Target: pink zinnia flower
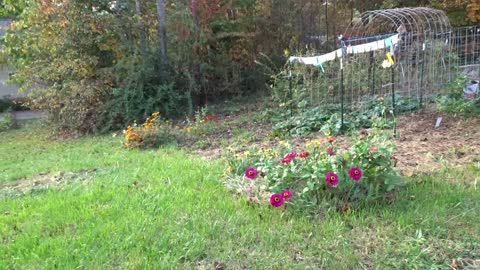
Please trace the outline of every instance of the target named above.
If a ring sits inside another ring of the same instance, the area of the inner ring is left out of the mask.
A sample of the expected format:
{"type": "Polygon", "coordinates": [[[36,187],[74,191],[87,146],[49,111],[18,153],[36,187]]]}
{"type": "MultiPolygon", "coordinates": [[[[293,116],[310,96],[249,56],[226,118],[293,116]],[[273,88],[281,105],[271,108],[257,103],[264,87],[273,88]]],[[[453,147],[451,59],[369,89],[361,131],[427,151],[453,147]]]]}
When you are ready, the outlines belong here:
{"type": "Polygon", "coordinates": [[[294,159],[297,155],[296,151],[291,151],[293,152],[287,153],[284,157],[284,158],[289,157],[290,159],[294,159]]]}
{"type": "Polygon", "coordinates": [[[348,173],[351,178],[355,181],[359,181],[361,178],[363,174],[362,170],[357,167],[353,167],[349,169],[348,173]]]}
{"type": "Polygon", "coordinates": [[[249,167],[251,168],[246,169],[245,174],[246,177],[253,180],[254,179],[257,177],[257,173],[258,173],[256,169],[253,167],[249,167]]]}
{"type": "Polygon", "coordinates": [[[293,194],[290,190],[286,189],[288,190],[284,190],[282,193],[283,199],[287,200],[288,199],[292,197],[293,195],[293,194]]]}
{"type": "Polygon", "coordinates": [[[289,156],[285,156],[282,160],[282,164],[290,163],[292,160],[293,159],[289,156]]]}
{"type": "Polygon", "coordinates": [[[282,195],[275,193],[271,195],[270,200],[270,204],[275,207],[279,207],[283,205],[283,199],[282,195]]]}
{"type": "Polygon", "coordinates": [[[299,157],[301,158],[305,158],[309,156],[309,152],[303,152],[301,153],[300,153],[299,157]]]}
{"type": "Polygon", "coordinates": [[[338,185],[339,181],[338,175],[333,172],[329,172],[326,174],[325,181],[329,186],[334,187],[338,185]]]}
{"type": "Polygon", "coordinates": [[[334,151],[333,147],[329,147],[327,150],[328,155],[332,156],[335,155],[335,151],[334,151]]]}

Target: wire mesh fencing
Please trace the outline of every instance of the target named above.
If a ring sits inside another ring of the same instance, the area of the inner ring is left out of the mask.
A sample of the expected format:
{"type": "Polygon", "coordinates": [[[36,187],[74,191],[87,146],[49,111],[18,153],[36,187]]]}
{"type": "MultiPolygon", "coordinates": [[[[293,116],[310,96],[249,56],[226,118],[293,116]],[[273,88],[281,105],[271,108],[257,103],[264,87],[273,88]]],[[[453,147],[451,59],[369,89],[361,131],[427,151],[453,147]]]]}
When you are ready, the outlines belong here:
{"type": "Polygon", "coordinates": [[[346,108],[354,109],[359,107],[366,97],[399,95],[403,98],[415,100],[422,105],[431,98],[438,94],[444,85],[462,73],[473,79],[480,79],[480,26],[452,28],[445,15],[442,11],[425,8],[413,9],[409,8],[383,11],[370,11],[360,16],[362,20],[347,30],[339,45],[339,49],[379,41],[383,38],[398,34],[399,42],[394,46],[363,52],[349,54],[330,62],[316,66],[297,64],[292,64],[291,69],[295,88],[292,94],[307,100],[313,105],[339,104],[343,102],[346,108]],[[392,56],[393,65],[385,65],[389,52],[392,56]],[[361,36],[351,36],[355,34],[364,34],[361,36]]]}

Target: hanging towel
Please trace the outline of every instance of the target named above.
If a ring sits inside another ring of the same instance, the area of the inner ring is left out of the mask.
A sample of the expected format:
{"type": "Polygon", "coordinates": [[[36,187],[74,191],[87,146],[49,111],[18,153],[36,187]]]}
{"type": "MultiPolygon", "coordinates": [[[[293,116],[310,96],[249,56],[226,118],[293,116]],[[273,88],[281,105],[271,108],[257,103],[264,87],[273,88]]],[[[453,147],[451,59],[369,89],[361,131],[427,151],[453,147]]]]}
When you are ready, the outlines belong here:
{"type": "Polygon", "coordinates": [[[336,51],[336,57],[338,58],[342,58],[343,56],[343,49],[339,49],[337,50],[336,51]]]}
{"type": "Polygon", "coordinates": [[[360,44],[362,45],[357,45],[353,47],[353,50],[354,54],[359,53],[364,53],[365,51],[365,44],[360,44]]]}
{"type": "Polygon", "coordinates": [[[330,61],[332,61],[336,59],[336,51],[332,51],[334,52],[331,52],[327,54],[324,55],[326,60],[325,62],[330,61]]]}
{"type": "Polygon", "coordinates": [[[390,38],[386,38],[384,41],[385,48],[386,46],[387,48],[392,46],[392,37],[388,37],[390,38]]]}
{"type": "Polygon", "coordinates": [[[375,42],[377,43],[376,47],[377,45],[377,49],[384,49],[385,47],[385,42],[384,40],[380,40],[375,42]]]}
{"type": "Polygon", "coordinates": [[[352,54],[353,52],[353,47],[350,45],[346,48],[347,54],[352,54]]]}
{"type": "Polygon", "coordinates": [[[374,51],[378,50],[378,44],[375,40],[375,42],[368,43],[370,44],[369,47],[370,51],[374,51]]]}
{"type": "Polygon", "coordinates": [[[394,45],[398,44],[399,40],[399,35],[397,34],[391,37],[392,43],[394,45]]]}

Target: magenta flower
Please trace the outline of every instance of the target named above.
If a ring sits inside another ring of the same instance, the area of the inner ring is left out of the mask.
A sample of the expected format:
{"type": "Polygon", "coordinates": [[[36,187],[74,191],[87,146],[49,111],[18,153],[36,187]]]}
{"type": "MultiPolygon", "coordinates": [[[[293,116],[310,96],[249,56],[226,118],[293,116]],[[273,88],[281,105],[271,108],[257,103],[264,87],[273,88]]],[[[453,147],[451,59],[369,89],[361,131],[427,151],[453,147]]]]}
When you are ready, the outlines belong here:
{"type": "Polygon", "coordinates": [[[270,204],[275,207],[279,207],[283,205],[283,199],[282,195],[275,193],[271,195],[270,200],[270,204]]]}
{"type": "Polygon", "coordinates": [[[286,189],[288,190],[284,190],[282,193],[283,199],[288,200],[286,199],[290,199],[293,195],[293,194],[290,190],[286,189]]]}
{"type": "Polygon", "coordinates": [[[349,169],[348,173],[351,178],[355,181],[359,181],[361,178],[363,174],[362,170],[357,167],[353,167],[349,169]]]}
{"type": "Polygon", "coordinates": [[[339,181],[338,175],[336,173],[332,172],[328,172],[325,177],[325,181],[329,186],[334,187],[338,185],[339,181]]]}
{"type": "Polygon", "coordinates": [[[251,168],[246,169],[245,174],[246,177],[253,180],[254,179],[257,177],[257,173],[258,173],[256,169],[253,167],[249,167],[251,168]]]}
{"type": "Polygon", "coordinates": [[[327,151],[328,155],[332,156],[335,155],[335,151],[334,151],[333,147],[328,147],[327,151]]]}
{"type": "Polygon", "coordinates": [[[292,160],[292,158],[288,155],[286,155],[282,160],[282,164],[286,164],[291,162],[292,160]]]}

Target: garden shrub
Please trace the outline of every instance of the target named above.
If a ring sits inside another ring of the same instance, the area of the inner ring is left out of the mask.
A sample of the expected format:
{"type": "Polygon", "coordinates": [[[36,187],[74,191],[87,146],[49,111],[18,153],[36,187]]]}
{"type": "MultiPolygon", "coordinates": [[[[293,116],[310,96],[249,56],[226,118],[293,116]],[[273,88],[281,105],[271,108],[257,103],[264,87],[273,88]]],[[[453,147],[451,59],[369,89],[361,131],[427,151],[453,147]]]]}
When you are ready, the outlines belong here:
{"type": "Polygon", "coordinates": [[[175,141],[175,135],[174,130],[170,122],[162,119],[159,112],[153,112],[151,116],[147,118],[143,124],[139,125],[135,122],[127,127],[123,132],[125,137],[124,138],[123,146],[126,148],[148,148],[157,147],[161,145],[167,144],[175,141]]]}
{"type": "Polygon", "coordinates": [[[480,111],[480,95],[477,91],[476,97],[475,95],[472,99],[467,99],[464,95],[463,88],[466,87],[469,80],[466,76],[462,75],[463,76],[459,76],[449,84],[443,89],[443,93],[436,99],[437,109],[442,112],[464,115],[477,115],[480,111]]]}
{"type": "Polygon", "coordinates": [[[186,127],[184,128],[185,132],[191,136],[196,136],[201,135],[212,134],[218,129],[220,122],[219,118],[214,114],[208,112],[208,106],[197,106],[195,109],[194,116],[190,117],[186,116],[186,127]]]}
{"type": "Polygon", "coordinates": [[[12,111],[8,110],[4,113],[3,119],[0,119],[0,132],[3,131],[4,131],[11,129],[14,125],[15,127],[15,122],[10,112],[12,111]]]}
{"type": "Polygon", "coordinates": [[[395,146],[390,141],[390,136],[374,131],[370,133],[363,131],[346,151],[341,151],[336,144],[334,137],[328,137],[328,142],[322,143],[317,140],[310,141],[303,148],[295,147],[289,144],[281,142],[278,147],[271,149],[262,149],[254,148],[242,154],[227,156],[229,178],[226,183],[242,191],[248,186],[252,191],[250,196],[262,197],[262,191],[272,194],[282,194],[285,190],[294,195],[288,203],[301,208],[305,208],[322,206],[335,208],[346,203],[356,207],[366,202],[377,201],[383,198],[402,184],[401,178],[394,169],[398,160],[391,154],[395,146]]]}

